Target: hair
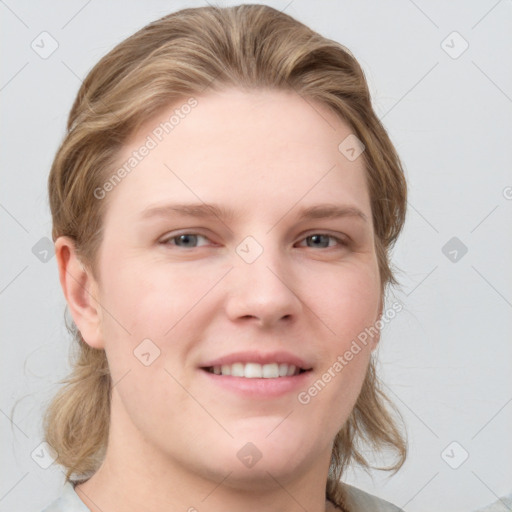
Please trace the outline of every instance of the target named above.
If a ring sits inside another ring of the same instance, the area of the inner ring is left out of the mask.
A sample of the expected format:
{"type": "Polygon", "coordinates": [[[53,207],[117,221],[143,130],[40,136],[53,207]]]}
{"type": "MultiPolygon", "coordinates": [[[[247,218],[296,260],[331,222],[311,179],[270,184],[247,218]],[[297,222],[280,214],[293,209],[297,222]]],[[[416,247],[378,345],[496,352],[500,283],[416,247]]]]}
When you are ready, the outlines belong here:
{"type": "MultiPolygon", "coordinates": [[[[116,46],[95,65],[82,84],[70,112],[66,134],[56,154],[48,180],[50,206],[53,220],[52,238],[66,236],[72,238],[78,257],[97,279],[96,257],[102,238],[102,220],[109,201],[97,199],[95,192],[113,172],[120,149],[144,122],[183,98],[231,87],[247,90],[266,89],[295,92],[306,99],[321,102],[347,123],[365,147],[362,154],[371,204],[382,299],[388,286],[397,284],[390,262],[390,252],[405,222],[407,188],[402,166],[394,147],[372,107],[368,86],[362,69],[350,51],[339,43],[324,37],[290,16],[264,5],[247,4],[224,8],[213,6],[183,9],[152,22],[116,46]]],[[[105,351],[89,347],[74,324],[68,326],[76,342],[72,371],[48,406],[44,419],[45,438],[58,454],[57,462],[66,468],[66,481],[83,480],[95,473],[104,457],[108,439],[110,416],[111,380],[105,351]]],[[[359,446],[368,444],[374,449],[392,449],[395,462],[381,469],[397,471],[406,459],[406,443],[401,416],[383,391],[375,372],[375,362],[372,356],[356,406],[334,440],[326,497],[342,505],[344,492],[339,478],[352,461],[367,469],[371,466],[359,446]]]]}

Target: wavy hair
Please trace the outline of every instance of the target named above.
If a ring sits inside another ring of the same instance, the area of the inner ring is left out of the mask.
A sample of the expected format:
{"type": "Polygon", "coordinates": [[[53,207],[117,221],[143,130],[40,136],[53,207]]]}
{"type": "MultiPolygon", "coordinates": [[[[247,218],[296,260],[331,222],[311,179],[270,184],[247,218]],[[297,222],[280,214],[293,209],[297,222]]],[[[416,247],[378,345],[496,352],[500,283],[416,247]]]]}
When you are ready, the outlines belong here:
{"type": "MultiPolygon", "coordinates": [[[[290,16],[264,5],[246,4],[227,8],[207,7],[183,9],[149,24],[122,42],[101,59],[90,72],[80,88],[69,115],[66,134],[54,159],[48,181],[54,240],[61,236],[72,237],[81,260],[96,277],[96,256],[102,240],[102,221],[108,201],[97,199],[94,192],[112,174],[121,147],[141,125],[163,109],[183,98],[224,88],[292,90],[303,97],[324,104],[349,125],[366,147],[363,153],[375,234],[375,249],[377,254],[383,299],[388,285],[397,284],[390,263],[390,251],[405,222],[407,188],[402,165],[388,134],[373,110],[368,86],[362,69],[350,51],[338,42],[325,38],[290,16]]],[[[67,481],[88,479],[99,467],[106,452],[110,417],[111,379],[105,352],[88,346],[72,321],[69,327],[75,341],[72,371],[48,406],[44,419],[45,438],[58,454],[57,462],[65,468],[67,481]]],[[[375,362],[372,358],[357,402],[350,416],[334,440],[326,497],[341,506],[345,501],[340,476],[351,462],[370,468],[361,446],[369,444],[373,449],[390,448],[396,455],[394,463],[382,469],[398,470],[406,458],[406,444],[399,414],[384,393],[375,372],[375,362]]]]}

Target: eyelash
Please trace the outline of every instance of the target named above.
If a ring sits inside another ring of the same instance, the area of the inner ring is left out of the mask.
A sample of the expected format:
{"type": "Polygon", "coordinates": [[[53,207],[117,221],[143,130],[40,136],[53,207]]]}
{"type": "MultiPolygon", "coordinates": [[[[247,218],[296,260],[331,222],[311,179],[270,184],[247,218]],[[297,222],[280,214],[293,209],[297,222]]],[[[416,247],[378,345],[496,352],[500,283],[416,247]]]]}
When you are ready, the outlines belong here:
{"type": "MultiPolygon", "coordinates": [[[[189,233],[183,233],[169,237],[161,241],[161,244],[166,245],[171,245],[177,247],[181,247],[175,244],[169,243],[184,236],[190,236],[201,237],[207,240],[209,240],[207,236],[196,233],[191,232],[189,233]]],[[[337,242],[339,246],[344,247],[348,245],[347,241],[335,236],[331,235],[327,233],[317,232],[318,233],[313,233],[300,240],[304,241],[315,236],[325,236],[337,242]]],[[[320,247],[323,249],[328,249],[334,246],[329,246],[327,247],[320,247]]],[[[188,249],[195,249],[199,247],[192,247],[188,249]]],[[[308,248],[313,248],[312,246],[308,248]]]]}

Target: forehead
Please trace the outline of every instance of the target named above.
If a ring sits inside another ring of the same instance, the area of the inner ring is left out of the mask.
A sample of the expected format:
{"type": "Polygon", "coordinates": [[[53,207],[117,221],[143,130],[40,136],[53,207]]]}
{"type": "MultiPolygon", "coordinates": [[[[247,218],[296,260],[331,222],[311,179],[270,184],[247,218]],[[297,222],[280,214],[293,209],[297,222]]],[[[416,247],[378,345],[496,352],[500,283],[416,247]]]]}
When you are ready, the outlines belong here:
{"type": "Polygon", "coordinates": [[[352,132],[350,126],[324,105],[301,96],[292,91],[228,89],[194,97],[193,101],[186,97],[163,110],[139,129],[123,147],[117,162],[119,168],[131,160],[133,166],[112,193],[110,198],[114,204],[117,196],[122,197],[132,213],[167,200],[183,200],[227,203],[234,210],[246,210],[252,204],[268,211],[269,204],[288,209],[300,201],[304,207],[317,201],[335,203],[354,203],[369,216],[370,208],[363,157],[349,161],[338,147],[352,132]],[[134,154],[145,152],[143,159],[134,154]]]}

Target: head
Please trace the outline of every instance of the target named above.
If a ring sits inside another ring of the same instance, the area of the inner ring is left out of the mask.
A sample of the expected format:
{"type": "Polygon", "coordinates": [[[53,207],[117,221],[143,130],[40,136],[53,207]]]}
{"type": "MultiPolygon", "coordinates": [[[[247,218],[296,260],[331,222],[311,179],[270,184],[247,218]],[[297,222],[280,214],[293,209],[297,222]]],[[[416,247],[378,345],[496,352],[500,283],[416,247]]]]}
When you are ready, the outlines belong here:
{"type": "Polygon", "coordinates": [[[374,112],[363,71],[346,48],[319,35],[292,18],[267,6],[244,5],[227,8],[209,7],[183,10],[151,23],[116,47],[95,66],[83,83],[70,114],[67,133],[53,163],[49,179],[50,202],[61,277],[73,318],[77,355],[72,374],[50,407],[46,419],[46,438],[59,454],[58,462],[79,479],[96,472],[104,457],[113,411],[120,412],[155,450],[193,470],[212,475],[221,467],[232,466],[241,483],[247,476],[236,455],[248,441],[262,453],[262,463],[250,473],[285,472],[284,464],[305,468],[318,453],[330,453],[328,494],[336,500],[339,476],[350,462],[368,465],[358,446],[363,442],[397,451],[396,469],[404,462],[405,445],[377,381],[372,355],[380,339],[376,329],[350,362],[337,371],[336,362],[363,330],[375,325],[382,313],[386,289],[395,282],[388,255],[403,225],[406,206],[406,186],[400,161],[386,132],[374,112]],[[240,397],[210,392],[208,368],[213,368],[218,357],[244,351],[269,353],[276,350],[299,354],[304,367],[318,378],[330,371],[329,383],[316,394],[305,370],[292,405],[289,394],[265,402],[254,396],[241,404],[240,397]],[[200,204],[185,214],[155,208],[186,203],[200,204]],[[319,215],[325,204],[345,209],[344,215],[330,218],[319,215]],[[224,210],[197,216],[205,204],[216,204],[224,210]],[[291,406],[294,412],[269,436],[291,406]],[[309,208],[309,218],[300,215],[309,208]]]}

